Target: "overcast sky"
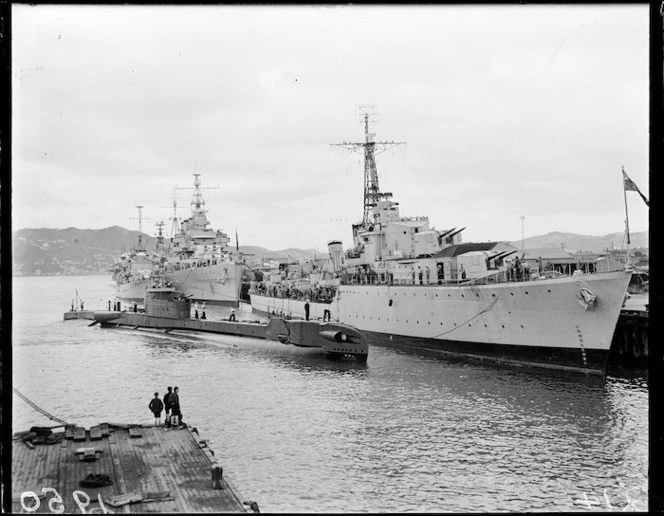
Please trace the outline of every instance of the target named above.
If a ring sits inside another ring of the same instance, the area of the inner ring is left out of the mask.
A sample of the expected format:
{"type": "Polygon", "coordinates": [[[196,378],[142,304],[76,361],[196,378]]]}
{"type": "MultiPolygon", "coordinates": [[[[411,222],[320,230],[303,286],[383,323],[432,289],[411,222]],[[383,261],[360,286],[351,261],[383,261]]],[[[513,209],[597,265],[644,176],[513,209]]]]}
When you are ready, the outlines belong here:
{"type": "MultiPolygon", "coordinates": [[[[407,142],[377,157],[381,190],[392,192],[403,216],[428,216],[437,230],[465,226],[464,241],[520,240],[523,226],[526,237],[558,231],[597,235],[624,231],[625,212],[621,165],[648,198],[648,5],[339,7],[256,7],[220,6],[101,6],[13,5],[13,228],[101,228],[117,225],[138,230],[136,205],[145,205],[143,231],[154,236],[159,219],[169,228],[174,192],[183,216],[188,214],[192,190],[173,190],[192,185],[194,170],[202,174],[203,191],[211,227],[239,236],[240,245],[257,245],[275,250],[290,247],[325,249],[328,241],[341,238],[346,248],[352,244],[351,224],[363,218],[363,157],[330,143],[363,140],[363,127],[356,122],[357,105],[376,104],[379,122],[371,127],[377,139],[407,142]]],[[[626,192],[631,232],[648,230],[648,210],[637,193],[626,192]]]]}

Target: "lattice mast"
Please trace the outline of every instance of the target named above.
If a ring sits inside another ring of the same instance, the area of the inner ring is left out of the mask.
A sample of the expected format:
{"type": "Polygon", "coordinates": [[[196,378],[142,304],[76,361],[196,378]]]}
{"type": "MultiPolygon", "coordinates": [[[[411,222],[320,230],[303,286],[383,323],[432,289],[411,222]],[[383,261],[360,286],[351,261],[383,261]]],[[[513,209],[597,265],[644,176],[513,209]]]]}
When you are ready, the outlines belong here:
{"type": "Polygon", "coordinates": [[[380,154],[396,146],[405,144],[405,142],[384,141],[380,142],[375,142],[375,133],[369,133],[369,123],[374,124],[378,122],[378,115],[376,106],[372,105],[362,105],[357,107],[357,113],[358,123],[363,123],[365,130],[365,142],[345,142],[331,145],[345,148],[353,152],[364,152],[364,210],[362,224],[367,225],[372,224],[376,222],[373,209],[381,198],[391,196],[391,194],[381,192],[380,189],[375,157],[377,146],[382,146],[378,149],[380,154]]]}
{"type": "MultiPolygon", "coordinates": [[[[193,172],[194,180],[194,187],[176,187],[175,190],[186,189],[193,189],[194,190],[190,204],[194,225],[202,224],[206,226],[208,223],[206,218],[204,215],[208,211],[204,209],[205,203],[201,191],[203,189],[219,189],[218,185],[210,187],[201,187],[200,177],[201,173],[193,172]]],[[[174,219],[176,218],[175,211],[176,202],[175,195],[173,204],[174,210],[174,219]]]]}
{"type": "MultiPolygon", "coordinates": [[[[137,247],[138,247],[137,251],[145,251],[143,240],[142,223],[143,220],[151,220],[142,218],[142,210],[144,206],[140,205],[135,206],[138,210],[138,217],[139,231],[137,247]]],[[[130,220],[136,220],[136,217],[131,217],[130,220]]]]}
{"type": "Polygon", "coordinates": [[[172,242],[175,235],[177,234],[179,225],[179,219],[177,213],[178,208],[182,208],[177,206],[177,201],[176,194],[177,186],[173,193],[173,197],[172,206],[164,206],[163,208],[173,208],[173,216],[168,219],[171,221],[171,226],[170,241],[172,242]]]}

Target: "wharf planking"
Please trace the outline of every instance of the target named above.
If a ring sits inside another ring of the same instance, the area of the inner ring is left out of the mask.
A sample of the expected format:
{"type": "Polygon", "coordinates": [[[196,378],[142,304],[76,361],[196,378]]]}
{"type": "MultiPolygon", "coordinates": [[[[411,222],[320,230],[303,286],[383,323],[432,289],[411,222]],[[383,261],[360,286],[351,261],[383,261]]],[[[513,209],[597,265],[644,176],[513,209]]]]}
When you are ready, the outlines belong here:
{"type": "Polygon", "coordinates": [[[196,430],[187,428],[173,429],[104,423],[88,430],[82,429],[86,439],[80,442],[74,439],[80,428],[68,427],[61,442],[55,444],[31,445],[15,437],[12,446],[12,513],[48,513],[63,512],[67,513],[112,511],[116,513],[221,512],[251,512],[249,501],[244,505],[236,489],[228,479],[223,478],[222,469],[206,441],[200,438],[196,430]],[[90,475],[107,476],[113,482],[109,485],[83,488],[78,483],[90,475]],[[35,497],[39,498],[39,507],[34,511],[37,501],[35,497]]]}

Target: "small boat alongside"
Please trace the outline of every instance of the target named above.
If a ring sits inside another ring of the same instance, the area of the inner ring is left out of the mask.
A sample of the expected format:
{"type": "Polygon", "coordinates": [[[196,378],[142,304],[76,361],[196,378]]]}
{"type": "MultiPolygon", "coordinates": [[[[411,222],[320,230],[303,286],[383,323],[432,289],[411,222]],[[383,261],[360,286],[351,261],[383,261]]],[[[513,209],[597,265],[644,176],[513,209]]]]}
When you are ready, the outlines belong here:
{"type": "Polygon", "coordinates": [[[207,319],[204,312],[198,318],[198,310],[193,318],[190,298],[174,288],[165,286],[162,280],[162,285],[149,288],[145,291],[144,309],[139,311],[134,304],[134,311],[94,311],[92,325],[99,324],[103,327],[129,327],[133,329],[146,329],[165,332],[178,331],[189,331],[249,337],[279,344],[279,348],[298,354],[321,355],[327,358],[352,358],[366,362],[368,354],[368,344],[363,335],[356,329],[349,325],[336,322],[323,322],[311,320],[274,317],[265,322],[253,321],[220,321],[207,319]]]}

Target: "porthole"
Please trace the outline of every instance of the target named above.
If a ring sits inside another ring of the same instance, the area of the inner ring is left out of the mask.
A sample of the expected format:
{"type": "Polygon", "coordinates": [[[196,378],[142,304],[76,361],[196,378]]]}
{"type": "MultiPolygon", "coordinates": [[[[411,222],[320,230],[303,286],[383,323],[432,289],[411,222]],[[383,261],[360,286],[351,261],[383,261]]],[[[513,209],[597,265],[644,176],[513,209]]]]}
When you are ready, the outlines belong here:
{"type": "Polygon", "coordinates": [[[500,326],[502,326],[502,328],[505,328],[504,324],[500,326]]]}
{"type": "Polygon", "coordinates": [[[510,294],[511,295],[513,296],[514,295],[511,291],[510,294]]]}
{"type": "Polygon", "coordinates": [[[525,294],[528,295],[529,294],[528,291],[525,291],[525,294]]]}
{"type": "Polygon", "coordinates": [[[522,330],[524,327],[522,324],[521,326],[522,330]]]}
{"type": "Polygon", "coordinates": [[[495,293],[494,294],[493,292],[492,297],[495,297],[495,293]]]}

